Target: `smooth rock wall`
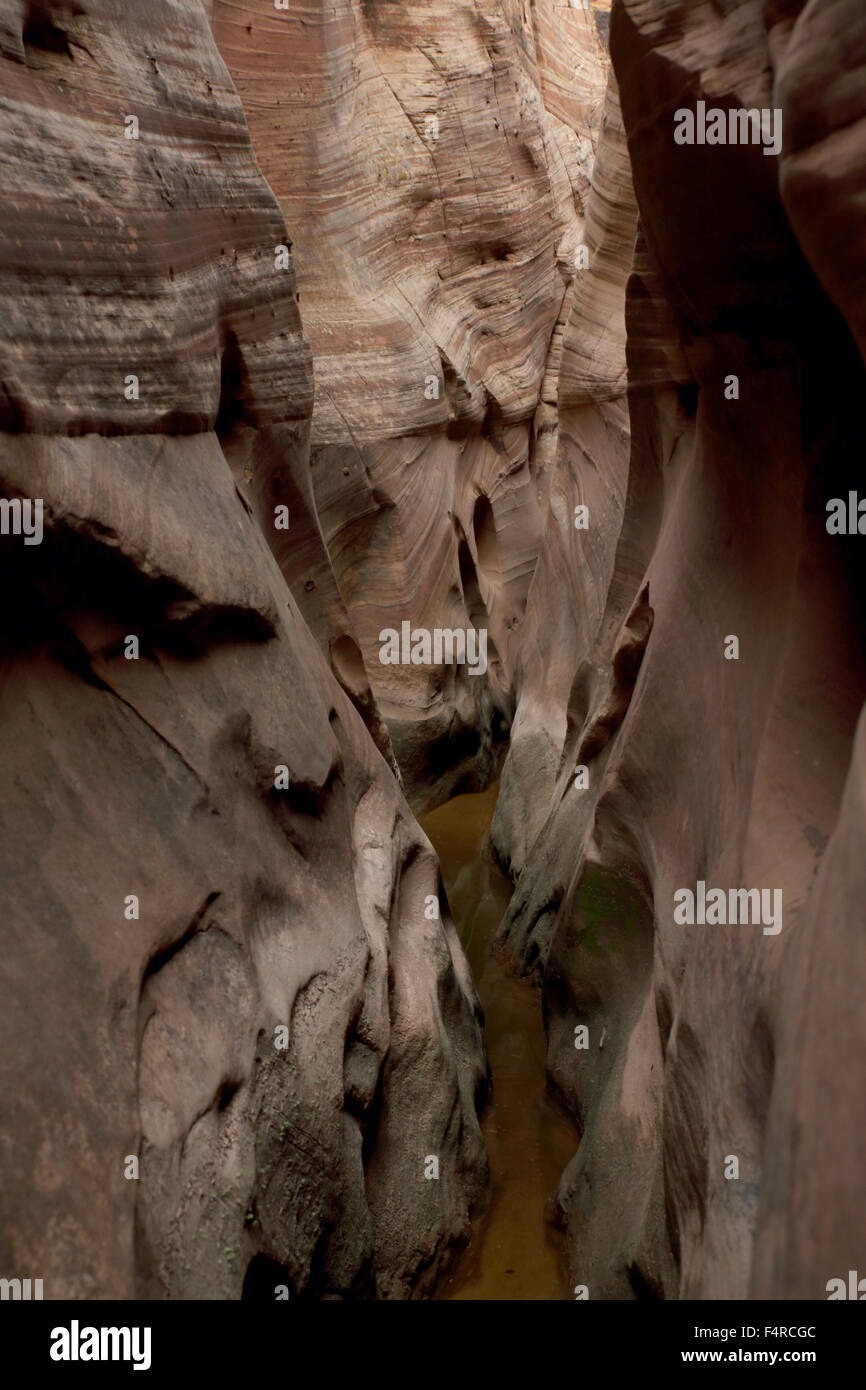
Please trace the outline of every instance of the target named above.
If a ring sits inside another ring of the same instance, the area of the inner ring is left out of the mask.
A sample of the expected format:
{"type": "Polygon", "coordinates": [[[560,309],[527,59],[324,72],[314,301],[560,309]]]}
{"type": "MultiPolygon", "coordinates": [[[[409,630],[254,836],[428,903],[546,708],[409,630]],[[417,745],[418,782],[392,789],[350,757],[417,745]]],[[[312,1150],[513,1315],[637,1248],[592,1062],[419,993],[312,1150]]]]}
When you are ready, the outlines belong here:
{"type": "MultiPolygon", "coordinates": [[[[625,511],[604,612],[557,717],[567,725],[552,807],[547,803],[550,773],[536,774],[542,828],[522,844],[509,828],[531,797],[524,776],[497,813],[503,854],[520,874],[502,938],[518,966],[542,978],[551,1078],[581,1124],[583,1140],[559,1187],[573,1276],[593,1297],[826,1297],[827,1281],[863,1264],[866,1201],[860,1153],[864,1126],[860,1057],[866,1038],[859,862],[863,859],[862,759],[853,738],[864,697],[862,539],[828,534],[826,503],[857,487],[862,435],[862,277],[860,273],[866,42],[862,7],[830,3],[762,5],[742,0],[697,7],[679,0],[617,0],[612,13],[611,52],[621,99],[641,226],[626,302],[631,445],[625,511]],[[674,112],[702,100],[710,107],[783,108],[785,141],[781,160],[753,146],[684,146],[673,143],[674,112]],[[755,925],[679,925],[674,919],[674,893],[702,880],[710,887],[782,890],[783,927],[776,936],[755,925]],[[575,789],[573,771],[588,766],[589,790],[575,789]],[[589,1026],[589,1049],[574,1046],[578,1026],[589,1026]],[[739,638],[739,660],[724,659],[730,635],[739,638]]],[[[600,585],[591,571],[566,652],[580,650],[600,585]]]]}

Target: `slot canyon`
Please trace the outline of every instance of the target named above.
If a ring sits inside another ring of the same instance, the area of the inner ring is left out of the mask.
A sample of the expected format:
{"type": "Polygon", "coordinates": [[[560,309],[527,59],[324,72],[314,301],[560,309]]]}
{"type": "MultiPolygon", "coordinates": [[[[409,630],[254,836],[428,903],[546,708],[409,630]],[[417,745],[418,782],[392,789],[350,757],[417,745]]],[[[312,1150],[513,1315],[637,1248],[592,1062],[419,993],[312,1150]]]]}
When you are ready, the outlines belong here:
{"type": "Polygon", "coordinates": [[[0,0],[0,563],[3,579],[0,800],[0,1277],[43,1279],[46,1300],[827,1300],[830,1282],[866,1268],[866,571],[859,394],[866,389],[866,9],[855,0],[0,0]]]}

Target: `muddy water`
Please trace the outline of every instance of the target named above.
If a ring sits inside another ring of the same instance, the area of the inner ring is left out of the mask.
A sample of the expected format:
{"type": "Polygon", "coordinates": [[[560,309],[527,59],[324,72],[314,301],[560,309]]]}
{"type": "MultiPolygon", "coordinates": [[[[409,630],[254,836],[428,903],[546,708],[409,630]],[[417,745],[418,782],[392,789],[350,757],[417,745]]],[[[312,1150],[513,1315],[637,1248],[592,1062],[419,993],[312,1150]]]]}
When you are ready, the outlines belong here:
{"type": "Polygon", "coordinates": [[[482,794],[460,796],[423,818],[422,826],[439,854],[450,906],[475,978],[486,1017],[486,1035],[494,1090],[482,1122],[491,1168],[493,1195],[490,1211],[474,1223],[470,1242],[458,1265],[444,1281],[436,1297],[465,1300],[547,1300],[568,1298],[559,1238],[545,1220],[560,1177],[577,1146],[576,1133],[568,1118],[545,1093],[545,1043],[538,992],[509,974],[488,949],[509,900],[509,883],[486,858],[485,845],[495,806],[497,787],[482,794]]]}

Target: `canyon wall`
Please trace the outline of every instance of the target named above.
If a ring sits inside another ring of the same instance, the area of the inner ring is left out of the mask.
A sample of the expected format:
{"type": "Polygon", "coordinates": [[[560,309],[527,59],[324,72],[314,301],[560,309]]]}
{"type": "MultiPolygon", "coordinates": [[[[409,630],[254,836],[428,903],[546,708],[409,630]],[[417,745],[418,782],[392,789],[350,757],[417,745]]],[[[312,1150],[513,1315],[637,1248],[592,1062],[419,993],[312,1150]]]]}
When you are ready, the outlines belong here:
{"type": "Polygon", "coordinates": [[[45,1298],[274,1298],[277,1285],[292,1295],[404,1297],[430,1288],[485,1184],[486,1164],[476,1114],[487,1081],[476,994],[440,889],[438,865],[358,713],[370,691],[355,679],[351,700],[336,681],[277,564],[297,538],[317,576],[319,601],[340,613],[338,589],[325,590],[308,455],[313,382],[284,219],[254,160],[242,108],[197,0],[160,0],[132,9],[119,0],[0,2],[0,130],[3,194],[0,216],[0,488],[4,494],[0,871],[3,887],[0,1267],[44,1278],[45,1298]],[[27,520],[26,498],[44,501],[41,545],[6,523],[27,520]]]}
{"type": "MultiPolygon", "coordinates": [[[[637,227],[637,212],[615,78],[610,75],[587,209],[585,235],[589,264],[579,278],[565,322],[545,527],[522,626],[516,672],[517,704],[492,832],[492,846],[503,867],[518,881],[552,804],[575,769],[562,759],[571,717],[570,697],[575,677],[598,628],[612,572],[628,480],[628,439],[625,288],[632,266],[637,227]]],[[[532,872],[548,879],[551,865],[538,861],[532,872]]]]}
{"type": "Polygon", "coordinates": [[[295,595],[336,669],[370,681],[415,810],[428,809],[457,791],[486,785],[502,761],[521,677],[526,597],[549,516],[559,420],[556,403],[564,329],[576,283],[588,272],[578,256],[605,89],[607,0],[572,6],[549,0],[430,0],[425,4],[351,0],[313,0],[278,11],[251,1],[210,4],[215,36],[245,105],[256,155],[294,238],[303,318],[316,363],[316,396],[311,428],[311,466],[316,508],[327,553],[293,547],[283,567],[295,595]],[[488,635],[487,671],[477,675],[454,663],[382,664],[380,633],[483,629],[488,635]],[[335,581],[344,610],[319,602],[318,589],[335,581]]]}
{"type": "Polygon", "coordinates": [[[2,799],[2,1266],[43,1271],[47,1297],[137,1297],[411,1296],[431,1291],[486,1184],[477,1110],[488,1088],[479,1008],[430,847],[411,815],[502,774],[491,847],[515,885],[498,944],[542,988],[551,1080],[583,1134],[557,1193],[573,1281],[595,1298],[824,1297],[827,1280],[863,1266],[865,1201],[859,1146],[866,1119],[856,1059],[866,1044],[860,886],[864,851],[863,566],[859,536],[828,533],[826,502],[856,489],[866,327],[863,252],[866,29],[857,0],[586,0],[296,0],[285,10],[247,0],[1,0],[0,488],[7,503],[44,499],[43,543],[3,534],[2,799]],[[676,110],[781,109],[784,146],[676,144],[676,110]],[[782,928],[677,922],[674,894],[697,886],[781,893],[782,928]],[[381,663],[382,631],[486,631],[487,666],[381,663]]]}
{"type": "Polygon", "coordinates": [[[577,669],[554,714],[561,735],[534,779],[538,802],[528,836],[515,829],[531,800],[531,759],[504,773],[496,848],[518,878],[501,939],[519,968],[542,980],[551,1080],[581,1124],[582,1140],[557,1197],[568,1234],[570,1274],[592,1297],[825,1298],[827,1281],[863,1266],[866,1193],[859,1155],[866,1119],[859,1066],[866,1038],[861,882],[865,846],[863,733],[855,734],[864,698],[862,539],[829,533],[827,503],[857,488],[863,386],[863,143],[866,130],[866,26],[854,2],[725,0],[708,7],[679,0],[615,0],[610,42],[641,219],[626,299],[630,450],[624,515],[607,585],[609,530],[604,505],[590,556],[562,555],[562,584],[583,594],[572,631],[561,640],[562,670],[577,669]],[[706,108],[782,110],[785,142],[780,157],[755,144],[676,144],[675,112],[706,108]],[[686,925],[674,917],[675,892],[763,888],[782,897],[781,923],[686,925]]]}

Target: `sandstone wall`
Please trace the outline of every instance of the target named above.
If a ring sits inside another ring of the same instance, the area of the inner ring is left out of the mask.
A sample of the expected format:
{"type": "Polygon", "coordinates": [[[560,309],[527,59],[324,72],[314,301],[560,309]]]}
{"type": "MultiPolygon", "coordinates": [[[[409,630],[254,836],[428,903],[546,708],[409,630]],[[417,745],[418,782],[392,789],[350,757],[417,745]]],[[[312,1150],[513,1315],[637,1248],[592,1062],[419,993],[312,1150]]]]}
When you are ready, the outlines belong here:
{"type": "MultiPolygon", "coordinates": [[[[487,1079],[475,991],[446,908],[438,919],[439,867],[355,708],[334,679],[278,567],[273,505],[290,504],[292,539],[324,565],[309,477],[310,350],[300,325],[294,267],[278,268],[275,248],[289,241],[283,217],[252,155],[245,116],[198,2],[0,3],[0,130],[3,194],[0,213],[0,487],[5,499],[44,499],[43,544],[3,536],[1,843],[2,923],[0,1267],[44,1277],[45,1297],[271,1297],[282,1282],[295,1294],[405,1296],[428,1288],[466,1223],[487,1169],[475,1113],[487,1079]],[[439,1182],[424,1180],[427,1156],[439,1157],[439,1182]]],[[[321,601],[340,609],[336,585],[321,601]]]]}
{"type": "MultiPolygon", "coordinates": [[[[566,730],[554,795],[547,771],[537,774],[542,829],[513,857],[522,871],[502,937],[520,966],[542,977],[551,1077],[582,1125],[582,1143],[559,1188],[574,1280],[588,1285],[591,1297],[825,1297],[827,1280],[862,1266],[866,1210],[860,1151],[865,1121],[860,1067],[866,1031],[860,868],[864,845],[862,749],[853,741],[864,694],[861,539],[828,535],[826,501],[856,487],[862,427],[862,200],[866,38],[861,7],[852,4],[616,0],[610,40],[642,225],[627,296],[630,452],[625,510],[603,614],[592,630],[605,572],[591,571],[565,653],[587,649],[557,717],[566,730]],[[724,108],[783,108],[785,141],[781,160],[754,146],[676,146],[673,113],[700,100],[724,108]],[[700,880],[709,887],[781,889],[784,927],[776,936],[757,926],[677,925],[673,893],[700,880]],[[576,790],[571,775],[578,764],[589,766],[590,790],[576,790]],[[575,1027],[589,1026],[589,1049],[575,1048],[575,1027]],[[730,634],[739,638],[739,661],[723,655],[730,634]],[[724,1176],[731,1155],[739,1160],[739,1179],[724,1176]]],[[[507,856],[511,807],[499,811],[507,856]]]]}
{"type": "MultiPolygon", "coordinates": [[[[625,285],[632,266],[637,226],[637,212],[615,78],[610,76],[588,203],[585,233],[590,265],[579,276],[566,321],[553,429],[545,528],[520,634],[516,668],[517,705],[492,833],[493,851],[517,880],[551,808],[574,773],[573,760],[564,758],[574,717],[569,701],[577,670],[584,661],[597,632],[612,571],[628,479],[627,377],[625,351],[625,285]]],[[[549,880],[550,865],[540,860],[532,870],[549,880]]]]}
{"type": "Polygon", "coordinates": [[[866,33],[857,0],[614,0],[569,6],[549,0],[294,0],[289,9],[225,0],[0,0],[0,492],[46,501],[43,544],[3,536],[1,872],[3,891],[0,1261],[9,1270],[39,1265],[49,1297],[272,1297],[275,1282],[297,1294],[400,1297],[430,1291],[486,1180],[476,1112],[487,1077],[475,991],[440,892],[438,866],[394,780],[397,762],[415,810],[490,780],[505,760],[492,843],[516,885],[499,943],[542,985],[551,1080],[581,1125],[582,1142],[559,1187],[572,1277],[594,1297],[815,1297],[863,1261],[863,1003],[864,689],[861,538],[828,535],[825,503],[857,487],[866,331],[862,232],[866,33]],[[402,625],[488,630],[490,670],[382,666],[379,632],[402,625]],[[785,148],[675,145],[674,112],[697,104],[783,109],[785,148]],[[673,894],[697,884],[782,891],[784,927],[678,925],[673,894]]]}
{"type": "MultiPolygon", "coordinates": [[[[485,785],[502,759],[522,661],[522,621],[548,511],[557,426],[556,385],[604,93],[606,3],[570,7],[550,0],[432,0],[424,4],[318,0],[277,13],[249,0],[213,3],[214,33],[245,104],[256,154],[295,239],[303,318],[316,361],[316,396],[310,445],[314,494],[329,559],[350,623],[318,611],[312,625],[333,658],[368,676],[416,809],[425,809],[457,790],[485,785]],[[379,634],[408,620],[416,630],[485,628],[489,633],[488,672],[470,677],[465,667],[381,665],[379,634]]],[[[322,555],[312,554],[288,574],[296,594],[331,582],[322,555]]]]}

